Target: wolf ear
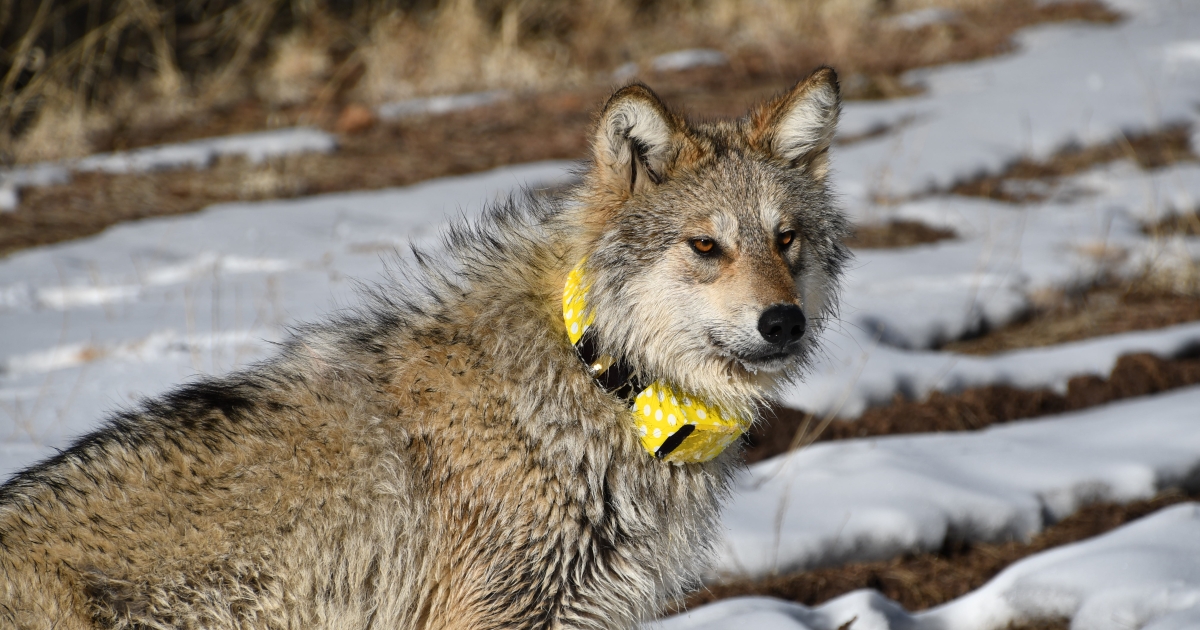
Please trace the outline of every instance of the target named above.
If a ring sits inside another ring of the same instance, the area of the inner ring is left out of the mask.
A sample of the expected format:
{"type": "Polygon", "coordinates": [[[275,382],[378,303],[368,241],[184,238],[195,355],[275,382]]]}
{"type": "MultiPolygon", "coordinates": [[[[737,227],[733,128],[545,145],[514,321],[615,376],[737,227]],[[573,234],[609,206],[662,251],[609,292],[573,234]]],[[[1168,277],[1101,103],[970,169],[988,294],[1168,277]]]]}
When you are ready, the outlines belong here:
{"type": "Polygon", "coordinates": [[[796,169],[800,169],[818,179],[823,179],[828,171],[828,152],[836,127],[840,111],[840,91],[835,70],[823,66],[784,94],[755,109],[750,115],[752,143],[796,169]]]}
{"type": "Polygon", "coordinates": [[[612,96],[603,110],[594,140],[594,160],[597,173],[609,188],[631,194],[663,182],[674,153],[673,141],[681,126],[677,118],[669,112],[658,97],[646,86],[635,84],[621,89],[612,96]]]}

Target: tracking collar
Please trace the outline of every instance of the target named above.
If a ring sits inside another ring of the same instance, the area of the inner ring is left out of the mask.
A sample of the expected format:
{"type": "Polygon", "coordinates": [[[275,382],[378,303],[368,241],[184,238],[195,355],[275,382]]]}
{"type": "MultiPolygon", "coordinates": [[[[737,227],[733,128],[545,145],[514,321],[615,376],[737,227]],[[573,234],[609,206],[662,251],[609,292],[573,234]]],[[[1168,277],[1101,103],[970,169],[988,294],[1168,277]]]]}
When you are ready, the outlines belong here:
{"type": "Polygon", "coordinates": [[[591,324],[595,315],[588,313],[585,321],[587,291],[590,287],[583,282],[584,259],[570,272],[563,292],[563,315],[569,338],[588,370],[599,386],[630,403],[642,444],[654,458],[674,463],[704,462],[713,459],[745,431],[749,423],[736,415],[723,413],[718,406],[704,402],[661,380],[645,386],[624,359],[599,354],[591,324]]]}

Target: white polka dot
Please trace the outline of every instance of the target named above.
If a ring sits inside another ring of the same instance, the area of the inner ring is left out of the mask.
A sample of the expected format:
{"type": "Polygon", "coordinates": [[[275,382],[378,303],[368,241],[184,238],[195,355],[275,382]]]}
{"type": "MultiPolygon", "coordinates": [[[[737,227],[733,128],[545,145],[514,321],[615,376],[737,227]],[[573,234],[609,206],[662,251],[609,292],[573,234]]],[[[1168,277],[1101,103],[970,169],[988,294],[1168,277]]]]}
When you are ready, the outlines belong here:
{"type": "Polygon", "coordinates": [[[661,437],[661,430],[657,428],[655,428],[653,432],[653,437],[657,438],[661,437]]]}
{"type": "Polygon", "coordinates": [[[707,416],[706,412],[702,409],[697,409],[696,411],[696,415],[701,419],[705,419],[707,416]]]}
{"type": "Polygon", "coordinates": [[[657,421],[661,421],[663,416],[662,410],[660,409],[655,411],[655,420],[657,421]]]}
{"type": "Polygon", "coordinates": [[[673,414],[669,414],[667,420],[669,425],[674,426],[676,425],[677,421],[676,416],[673,414]]]}
{"type": "Polygon", "coordinates": [[[651,408],[649,404],[645,404],[647,405],[644,405],[643,412],[645,416],[649,417],[651,414],[651,408]]]}
{"type": "Polygon", "coordinates": [[[657,394],[658,399],[660,402],[664,400],[665,394],[663,391],[658,391],[657,394]]]}
{"type": "Polygon", "coordinates": [[[687,398],[684,398],[683,402],[684,406],[691,406],[692,404],[691,400],[687,398]]]}
{"type": "Polygon", "coordinates": [[[571,329],[572,334],[578,334],[579,330],[579,325],[577,322],[572,324],[571,329]]]}
{"type": "Polygon", "coordinates": [[[641,425],[640,430],[640,435],[643,436],[643,437],[647,435],[648,431],[648,427],[645,425],[641,425]]]}
{"type": "Polygon", "coordinates": [[[671,398],[671,404],[675,406],[678,406],[678,402],[676,398],[673,395],[671,398]]]}
{"type": "Polygon", "coordinates": [[[570,319],[574,316],[574,311],[575,310],[571,309],[565,313],[565,318],[570,319]]]}

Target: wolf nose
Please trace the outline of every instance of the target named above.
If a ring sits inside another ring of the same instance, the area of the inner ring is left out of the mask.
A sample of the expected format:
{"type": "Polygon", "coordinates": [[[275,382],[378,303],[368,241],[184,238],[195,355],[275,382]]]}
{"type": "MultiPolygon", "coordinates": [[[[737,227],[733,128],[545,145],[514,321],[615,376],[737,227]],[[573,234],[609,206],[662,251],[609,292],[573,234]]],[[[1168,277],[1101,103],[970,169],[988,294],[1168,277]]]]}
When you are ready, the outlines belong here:
{"type": "Polygon", "coordinates": [[[785,346],[800,339],[804,333],[806,317],[798,306],[790,304],[778,304],[768,308],[762,315],[758,324],[758,329],[765,340],[779,346],[785,346]]]}

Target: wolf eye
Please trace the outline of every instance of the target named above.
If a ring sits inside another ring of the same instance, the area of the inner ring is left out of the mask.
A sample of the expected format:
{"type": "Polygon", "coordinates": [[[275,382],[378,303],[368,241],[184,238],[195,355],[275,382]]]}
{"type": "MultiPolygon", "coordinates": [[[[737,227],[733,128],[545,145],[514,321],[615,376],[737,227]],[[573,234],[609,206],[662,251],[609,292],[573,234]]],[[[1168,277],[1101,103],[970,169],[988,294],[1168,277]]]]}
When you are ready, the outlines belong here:
{"type": "Polygon", "coordinates": [[[702,255],[711,255],[715,253],[717,249],[716,244],[712,239],[705,237],[690,239],[690,244],[696,252],[702,255]]]}
{"type": "Polygon", "coordinates": [[[781,249],[785,249],[791,245],[795,236],[795,232],[792,230],[788,230],[780,233],[777,238],[778,245],[781,249]]]}

